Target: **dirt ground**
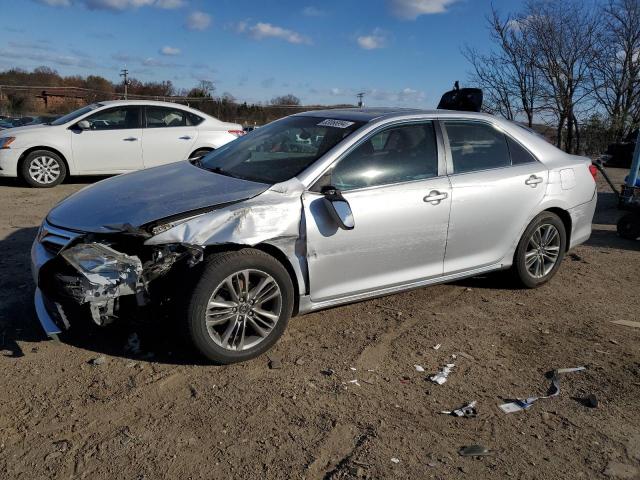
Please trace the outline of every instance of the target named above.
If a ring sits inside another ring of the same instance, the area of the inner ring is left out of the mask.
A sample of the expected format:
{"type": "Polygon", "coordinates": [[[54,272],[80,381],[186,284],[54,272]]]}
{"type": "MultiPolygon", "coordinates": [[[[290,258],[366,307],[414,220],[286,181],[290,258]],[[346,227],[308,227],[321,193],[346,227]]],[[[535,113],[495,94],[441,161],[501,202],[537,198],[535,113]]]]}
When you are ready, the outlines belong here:
{"type": "MultiPolygon", "coordinates": [[[[25,189],[15,182],[0,181],[0,479],[84,479],[363,478],[640,478],[640,329],[612,324],[612,320],[640,320],[640,243],[617,238],[614,226],[618,216],[613,195],[602,185],[592,239],[573,251],[551,283],[536,290],[514,289],[503,275],[493,275],[404,293],[292,319],[287,332],[270,355],[282,359],[281,369],[270,369],[267,356],[237,366],[219,367],[204,364],[177,342],[172,326],[135,327],[142,341],[143,354],[126,354],[127,327],[93,336],[67,335],[58,343],[44,338],[32,307],[33,284],[29,269],[29,249],[39,223],[54,203],[96,179],[82,177],[50,190],[25,189]],[[505,399],[546,394],[549,382],[544,373],[558,367],[586,366],[588,370],[563,376],[560,396],[538,401],[529,411],[506,415],[498,407],[505,399]],[[438,413],[474,400],[478,402],[477,418],[456,418],[438,413]],[[445,385],[432,384],[427,378],[449,362],[456,364],[445,385]],[[487,446],[491,455],[476,458],[459,456],[460,447],[475,444],[487,446]],[[598,408],[586,407],[583,398],[594,393],[599,401],[598,408]],[[90,361],[103,356],[104,363],[93,365],[90,361]]],[[[611,169],[618,183],[625,172],[611,169]]]]}

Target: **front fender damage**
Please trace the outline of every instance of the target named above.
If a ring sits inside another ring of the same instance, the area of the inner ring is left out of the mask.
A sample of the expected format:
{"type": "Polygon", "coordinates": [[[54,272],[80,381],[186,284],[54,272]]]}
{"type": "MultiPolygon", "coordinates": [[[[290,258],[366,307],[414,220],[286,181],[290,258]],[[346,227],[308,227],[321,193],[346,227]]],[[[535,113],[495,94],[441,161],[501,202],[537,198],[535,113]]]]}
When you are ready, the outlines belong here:
{"type": "Polygon", "coordinates": [[[276,247],[289,258],[297,276],[297,282],[306,277],[304,230],[301,225],[302,212],[301,197],[303,186],[296,178],[287,182],[275,185],[265,192],[252,199],[161,226],[155,229],[156,235],[143,237],[128,231],[119,234],[128,234],[128,242],[137,244],[136,254],[103,238],[90,237],[62,251],[60,255],[79,275],[57,275],[65,290],[80,306],[88,303],[94,323],[106,325],[118,317],[120,299],[124,297],[133,298],[139,307],[155,302],[150,293],[150,283],[173,272],[177,264],[185,264],[191,267],[202,261],[205,247],[215,245],[244,245],[253,246],[266,243],[276,247]]]}

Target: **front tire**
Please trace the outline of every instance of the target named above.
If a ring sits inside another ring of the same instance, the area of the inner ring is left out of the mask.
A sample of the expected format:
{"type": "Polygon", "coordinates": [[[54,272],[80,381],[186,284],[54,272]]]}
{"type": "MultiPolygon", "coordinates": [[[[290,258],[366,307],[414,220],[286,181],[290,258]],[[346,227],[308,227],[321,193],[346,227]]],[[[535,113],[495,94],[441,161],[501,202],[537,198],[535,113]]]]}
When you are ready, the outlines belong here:
{"type": "Polygon", "coordinates": [[[207,259],[202,275],[188,299],[186,324],[187,336],[198,352],[216,364],[230,364],[255,358],[271,348],[283,333],[292,314],[294,301],[294,288],[288,272],[280,262],[264,252],[254,249],[243,249],[238,251],[215,254],[207,259]]]}
{"type": "Polygon", "coordinates": [[[513,271],[518,281],[526,288],[536,288],[549,281],[556,273],[565,255],[567,238],[564,224],[558,215],[551,212],[542,212],[528,226],[520,240],[515,254],[513,271]]]}
{"type": "Polygon", "coordinates": [[[47,150],[36,150],[27,155],[21,166],[21,175],[25,182],[32,187],[41,188],[51,188],[61,183],[67,175],[67,171],[65,163],[59,155],[47,150]]]}

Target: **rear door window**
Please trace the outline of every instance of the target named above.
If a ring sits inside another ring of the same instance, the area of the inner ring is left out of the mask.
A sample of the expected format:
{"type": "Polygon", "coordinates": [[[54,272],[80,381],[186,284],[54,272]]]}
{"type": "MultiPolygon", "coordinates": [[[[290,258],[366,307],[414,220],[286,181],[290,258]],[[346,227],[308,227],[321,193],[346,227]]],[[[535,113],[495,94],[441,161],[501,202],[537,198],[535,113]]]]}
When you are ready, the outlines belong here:
{"type": "Polygon", "coordinates": [[[511,160],[506,136],[501,132],[489,124],[483,122],[463,121],[445,121],[444,123],[449,142],[453,165],[454,173],[464,173],[510,166],[511,160]]]}
{"type": "Polygon", "coordinates": [[[146,128],[157,128],[178,127],[191,126],[201,122],[202,118],[180,109],[175,109],[167,107],[147,106],[146,109],[146,128]],[[195,123],[194,124],[194,117],[200,120],[195,123]]]}

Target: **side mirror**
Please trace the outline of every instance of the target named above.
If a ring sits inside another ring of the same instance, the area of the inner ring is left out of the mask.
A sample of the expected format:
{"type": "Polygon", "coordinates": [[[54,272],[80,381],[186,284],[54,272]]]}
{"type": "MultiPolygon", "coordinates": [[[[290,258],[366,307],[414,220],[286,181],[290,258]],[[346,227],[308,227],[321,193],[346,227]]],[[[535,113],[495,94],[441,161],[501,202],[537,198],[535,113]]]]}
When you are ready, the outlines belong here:
{"type": "Polygon", "coordinates": [[[81,120],[75,125],[81,130],[89,130],[91,127],[90,123],[86,120],[81,120]]]}
{"type": "Polygon", "coordinates": [[[355,226],[355,224],[352,211],[349,204],[338,189],[332,186],[326,186],[322,188],[321,192],[324,196],[324,204],[334,221],[344,230],[352,230],[355,226]]]}

